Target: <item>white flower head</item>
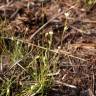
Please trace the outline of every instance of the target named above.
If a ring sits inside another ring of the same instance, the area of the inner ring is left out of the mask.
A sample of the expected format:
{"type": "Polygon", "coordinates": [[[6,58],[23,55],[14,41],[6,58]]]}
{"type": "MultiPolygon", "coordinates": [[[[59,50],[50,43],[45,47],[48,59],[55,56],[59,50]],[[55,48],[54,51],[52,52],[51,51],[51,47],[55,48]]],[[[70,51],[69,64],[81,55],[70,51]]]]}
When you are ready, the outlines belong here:
{"type": "Polygon", "coordinates": [[[53,31],[49,31],[49,34],[52,35],[53,35],[53,31]]]}
{"type": "Polygon", "coordinates": [[[58,49],[61,49],[61,46],[58,46],[58,49]]]}
{"type": "Polygon", "coordinates": [[[48,35],[48,33],[45,33],[45,37],[49,36],[48,35]]]}
{"type": "Polygon", "coordinates": [[[64,13],[66,17],[69,17],[70,14],[67,12],[65,13],[64,13]]]}

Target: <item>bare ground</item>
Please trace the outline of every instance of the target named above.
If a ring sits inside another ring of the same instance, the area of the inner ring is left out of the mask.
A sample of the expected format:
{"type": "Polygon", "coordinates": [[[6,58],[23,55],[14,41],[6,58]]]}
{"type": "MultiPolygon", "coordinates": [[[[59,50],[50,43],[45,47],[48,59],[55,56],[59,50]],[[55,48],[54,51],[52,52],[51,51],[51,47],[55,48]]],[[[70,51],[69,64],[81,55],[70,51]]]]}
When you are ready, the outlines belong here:
{"type": "MultiPolygon", "coordinates": [[[[59,74],[55,76],[54,85],[48,92],[48,96],[95,96],[96,94],[96,43],[96,4],[90,8],[86,7],[82,1],[70,0],[46,0],[42,3],[43,2],[34,2],[35,0],[32,1],[32,4],[28,10],[27,5],[27,1],[18,1],[14,0],[14,1],[10,3],[10,1],[8,4],[3,1],[0,2],[0,15],[2,19],[4,19],[8,20],[8,31],[12,32],[8,34],[16,36],[19,38],[24,38],[29,42],[37,44],[38,42],[37,43],[38,39],[41,43],[42,36],[40,34],[42,30],[43,33],[47,32],[52,31],[54,32],[53,36],[53,40],[52,49],[54,51],[58,49],[59,46],[60,48],[58,52],[60,56],[58,64],[59,66],[59,74]],[[68,27],[67,28],[67,29],[64,28],[68,27]]],[[[46,42],[46,38],[44,38],[44,42],[46,42]]]]}

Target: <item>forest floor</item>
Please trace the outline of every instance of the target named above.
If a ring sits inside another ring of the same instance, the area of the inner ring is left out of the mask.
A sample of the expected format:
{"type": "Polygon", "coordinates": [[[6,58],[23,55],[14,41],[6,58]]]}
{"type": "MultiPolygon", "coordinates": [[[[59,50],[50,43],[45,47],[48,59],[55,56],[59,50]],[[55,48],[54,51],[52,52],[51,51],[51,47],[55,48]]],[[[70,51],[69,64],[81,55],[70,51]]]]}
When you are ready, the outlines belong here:
{"type": "Polygon", "coordinates": [[[68,0],[0,0],[0,96],[96,96],[96,0],[68,0]]]}

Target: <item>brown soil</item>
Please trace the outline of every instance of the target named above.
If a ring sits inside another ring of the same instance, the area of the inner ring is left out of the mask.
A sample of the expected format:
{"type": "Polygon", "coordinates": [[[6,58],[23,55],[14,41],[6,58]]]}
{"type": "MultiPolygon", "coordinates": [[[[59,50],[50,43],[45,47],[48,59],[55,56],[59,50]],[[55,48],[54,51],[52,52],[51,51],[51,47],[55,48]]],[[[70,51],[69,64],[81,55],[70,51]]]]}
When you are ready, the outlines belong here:
{"type": "MultiPolygon", "coordinates": [[[[45,0],[42,2],[38,0],[38,2],[35,1],[37,0],[32,0],[32,4],[28,10],[27,5],[27,0],[18,1],[14,0],[9,5],[5,2],[1,0],[0,1],[0,17],[3,19],[7,19],[9,23],[8,22],[8,27],[7,25],[9,31],[12,32],[11,34],[19,38],[24,38],[32,43],[33,41],[36,45],[38,39],[43,38],[41,37],[40,36],[42,30],[43,34],[45,32],[53,31],[54,32],[53,39],[53,47],[52,45],[53,50],[57,50],[58,46],[61,46],[60,52],[57,54],[60,54],[60,59],[58,63],[60,72],[55,78],[56,78],[55,83],[52,89],[49,90],[48,95],[49,96],[95,96],[96,94],[96,43],[96,4],[90,8],[88,9],[81,0],[45,0]],[[64,26],[67,26],[67,28],[64,32],[64,26]],[[41,28],[38,32],[36,31],[40,28],[41,28]],[[37,34],[34,33],[37,32],[37,34]]],[[[0,49],[2,49],[2,46],[0,46],[0,49]]],[[[45,41],[46,43],[46,38],[45,41]]]]}

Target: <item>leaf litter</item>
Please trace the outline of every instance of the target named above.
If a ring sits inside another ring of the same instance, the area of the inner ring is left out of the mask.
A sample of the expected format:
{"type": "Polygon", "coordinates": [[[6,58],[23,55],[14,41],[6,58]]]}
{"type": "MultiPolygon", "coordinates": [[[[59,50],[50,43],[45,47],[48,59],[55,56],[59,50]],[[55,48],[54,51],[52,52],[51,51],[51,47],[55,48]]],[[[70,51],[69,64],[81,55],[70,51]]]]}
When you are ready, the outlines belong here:
{"type": "MultiPolygon", "coordinates": [[[[96,13],[96,3],[92,5],[92,6],[88,8],[82,0],[53,0],[19,0],[21,1],[13,0],[1,0],[0,3],[0,18],[3,20],[8,20],[8,31],[10,31],[12,35],[19,39],[24,39],[24,40],[37,45],[39,39],[39,46],[42,46],[42,38],[44,38],[43,39],[45,43],[47,39],[45,37],[42,37],[47,32],[51,31],[53,32],[52,51],[50,48],[50,52],[59,54],[59,59],[58,63],[59,69],[58,74],[54,75],[55,81],[54,79],[54,84],[50,90],[49,90],[47,95],[50,96],[95,96],[96,94],[96,13]],[[67,27],[66,31],[64,28],[67,27]],[[60,49],[57,48],[60,46],[60,49]]],[[[5,64],[11,60],[6,60],[2,70],[0,69],[0,77],[3,78],[2,74],[9,76],[11,75],[8,75],[13,73],[6,71],[8,70],[6,66],[4,66],[9,64],[5,64]],[[2,73],[1,71],[5,71],[2,73]]],[[[2,45],[0,42],[0,50],[2,50],[2,45]]],[[[19,90],[19,88],[16,89],[19,90]]],[[[2,33],[1,31],[0,34],[2,33]]],[[[1,67],[2,69],[2,64],[1,67]]],[[[35,95],[38,96],[40,95],[35,95]]]]}

